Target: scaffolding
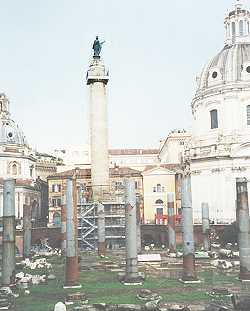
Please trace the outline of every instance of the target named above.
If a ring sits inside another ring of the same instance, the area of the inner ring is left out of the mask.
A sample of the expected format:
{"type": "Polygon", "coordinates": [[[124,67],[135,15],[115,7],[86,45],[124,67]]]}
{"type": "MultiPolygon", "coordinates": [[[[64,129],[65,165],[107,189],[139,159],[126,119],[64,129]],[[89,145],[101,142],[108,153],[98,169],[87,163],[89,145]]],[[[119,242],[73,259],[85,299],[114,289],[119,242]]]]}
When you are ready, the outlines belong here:
{"type": "MultiPolygon", "coordinates": [[[[110,248],[119,248],[125,246],[125,211],[123,199],[124,191],[122,185],[117,185],[108,189],[106,187],[103,191],[103,196],[102,204],[104,205],[105,217],[105,227],[106,245],[110,248]]],[[[92,191],[91,187],[87,187],[83,184],[80,184],[78,188],[78,239],[80,248],[84,250],[93,250],[97,248],[97,204],[92,201],[92,191]]]]}

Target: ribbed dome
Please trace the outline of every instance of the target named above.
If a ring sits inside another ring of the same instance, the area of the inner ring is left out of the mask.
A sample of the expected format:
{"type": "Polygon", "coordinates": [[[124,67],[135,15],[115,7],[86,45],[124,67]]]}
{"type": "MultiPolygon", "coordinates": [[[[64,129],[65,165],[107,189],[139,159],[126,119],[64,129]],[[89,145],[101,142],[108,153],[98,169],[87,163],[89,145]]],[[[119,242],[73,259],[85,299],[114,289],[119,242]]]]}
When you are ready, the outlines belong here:
{"type": "Polygon", "coordinates": [[[16,125],[14,121],[10,119],[0,119],[0,144],[12,144],[23,145],[27,145],[27,142],[25,137],[21,129],[16,125]]]}
{"type": "Polygon", "coordinates": [[[250,43],[244,43],[242,44],[226,45],[221,52],[216,55],[204,68],[198,81],[198,92],[207,89],[205,88],[216,87],[228,83],[232,83],[246,81],[250,83],[250,43]]]}
{"type": "Polygon", "coordinates": [[[0,144],[10,144],[23,145],[27,145],[27,142],[25,137],[22,131],[14,121],[10,119],[9,105],[9,101],[5,94],[4,93],[0,93],[0,144]]]}

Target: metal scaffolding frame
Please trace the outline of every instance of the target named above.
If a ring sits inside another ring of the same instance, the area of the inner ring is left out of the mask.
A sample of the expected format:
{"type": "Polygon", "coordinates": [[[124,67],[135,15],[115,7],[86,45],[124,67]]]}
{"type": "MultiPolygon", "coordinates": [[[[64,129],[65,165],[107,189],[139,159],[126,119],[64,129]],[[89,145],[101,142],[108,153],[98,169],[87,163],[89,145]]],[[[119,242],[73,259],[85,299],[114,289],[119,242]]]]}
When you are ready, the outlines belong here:
{"type": "Polygon", "coordinates": [[[83,249],[95,249],[96,245],[95,237],[96,233],[96,225],[97,227],[96,220],[96,208],[95,204],[91,203],[86,203],[85,201],[84,194],[86,191],[86,187],[82,184],[80,184],[80,187],[78,193],[78,240],[80,240],[80,248],[83,249]]]}
{"type": "MultiPolygon", "coordinates": [[[[111,187],[108,192],[106,189],[103,193],[103,201],[101,202],[104,206],[105,210],[105,225],[106,239],[107,245],[112,244],[121,244],[125,246],[125,217],[124,194],[124,188],[122,184],[118,187],[111,187]]],[[[92,201],[91,191],[91,187],[87,187],[83,184],[80,184],[78,190],[78,235],[79,245],[81,249],[90,250],[95,250],[97,247],[97,239],[98,241],[97,232],[97,204],[92,201]]]]}

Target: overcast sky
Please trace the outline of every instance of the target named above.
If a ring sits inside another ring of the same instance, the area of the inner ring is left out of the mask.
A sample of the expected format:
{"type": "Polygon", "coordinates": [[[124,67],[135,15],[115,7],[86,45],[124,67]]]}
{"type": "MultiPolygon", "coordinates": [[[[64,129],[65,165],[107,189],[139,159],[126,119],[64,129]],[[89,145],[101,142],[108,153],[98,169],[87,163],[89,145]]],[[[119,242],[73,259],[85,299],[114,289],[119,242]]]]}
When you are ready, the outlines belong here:
{"type": "MultiPolygon", "coordinates": [[[[6,1],[0,0],[1,23],[0,30],[0,92],[4,92],[10,99],[12,117],[23,129],[30,145],[42,152],[57,148],[80,145],[88,142],[88,100],[85,76],[92,53],[92,43],[97,34],[106,41],[102,51],[102,56],[110,72],[108,105],[109,115],[109,145],[113,148],[131,148],[158,147],[159,141],[167,136],[170,130],[177,128],[191,128],[191,113],[190,104],[196,88],[195,77],[201,70],[204,64],[222,48],[224,43],[224,30],[223,21],[226,12],[233,7],[234,0],[154,0],[12,0],[6,1]]],[[[246,5],[250,8],[250,1],[245,1],[246,5]]]]}

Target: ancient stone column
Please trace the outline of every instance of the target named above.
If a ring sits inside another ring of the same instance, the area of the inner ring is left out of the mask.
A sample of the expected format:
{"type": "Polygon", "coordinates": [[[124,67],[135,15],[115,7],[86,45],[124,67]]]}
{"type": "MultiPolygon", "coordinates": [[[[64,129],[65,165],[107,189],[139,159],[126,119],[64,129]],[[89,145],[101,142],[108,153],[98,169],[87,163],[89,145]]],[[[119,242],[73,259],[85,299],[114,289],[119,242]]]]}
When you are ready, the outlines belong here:
{"type": "Polygon", "coordinates": [[[250,280],[250,247],[249,234],[250,230],[249,223],[249,212],[248,197],[247,180],[244,178],[237,178],[236,182],[237,202],[237,211],[236,211],[238,218],[238,239],[240,258],[240,274],[239,276],[241,280],[250,280]]]}
{"type": "Polygon", "coordinates": [[[65,283],[65,287],[79,287],[79,273],[78,252],[77,229],[77,201],[76,184],[76,180],[71,178],[67,178],[66,201],[66,260],[65,283]]]}
{"type": "Polygon", "coordinates": [[[182,181],[182,223],[183,245],[183,274],[182,279],[184,282],[193,281],[197,280],[195,269],[195,255],[194,257],[195,249],[194,244],[193,221],[192,205],[191,194],[191,175],[184,175],[182,181]]]}
{"type": "Polygon", "coordinates": [[[175,218],[174,199],[174,193],[168,193],[167,196],[168,215],[168,231],[169,249],[170,253],[176,252],[176,242],[175,223],[175,218]]]}
{"type": "Polygon", "coordinates": [[[210,229],[209,214],[209,208],[208,203],[202,203],[202,224],[203,242],[203,246],[205,251],[210,251],[210,236],[209,238],[210,233],[210,229]]]}
{"type": "Polygon", "coordinates": [[[136,214],[137,228],[136,226],[137,234],[137,252],[140,253],[141,251],[142,246],[141,243],[141,223],[140,206],[140,198],[137,198],[136,203],[136,214]]]}
{"type": "Polygon", "coordinates": [[[24,258],[28,258],[30,257],[31,241],[32,228],[31,215],[31,206],[25,204],[23,207],[23,256],[24,258]]]}
{"type": "Polygon", "coordinates": [[[15,218],[15,179],[6,179],[3,183],[3,240],[2,263],[2,286],[9,286],[13,282],[15,277],[16,251],[15,241],[16,237],[16,232],[15,227],[16,229],[15,218]]]}
{"type": "Polygon", "coordinates": [[[62,199],[61,214],[61,249],[63,254],[65,254],[66,250],[66,196],[64,192],[62,199]]]}
{"type": "Polygon", "coordinates": [[[107,84],[109,79],[107,71],[103,62],[99,56],[93,56],[92,60],[87,73],[87,84],[89,88],[90,116],[90,134],[91,156],[91,177],[93,196],[94,202],[103,201],[103,194],[109,192],[109,166],[108,143],[108,133],[107,110],[107,84]]]}
{"type": "Polygon", "coordinates": [[[136,199],[135,184],[133,180],[129,179],[124,179],[125,193],[125,221],[126,243],[126,273],[124,281],[125,283],[129,283],[138,282],[139,278],[138,270],[137,247],[137,229],[136,212],[137,214],[136,207],[136,199]]]}
{"type": "Polygon", "coordinates": [[[97,223],[98,241],[98,255],[101,256],[105,256],[106,252],[105,232],[105,216],[104,205],[100,203],[98,203],[97,206],[97,223]]]}

